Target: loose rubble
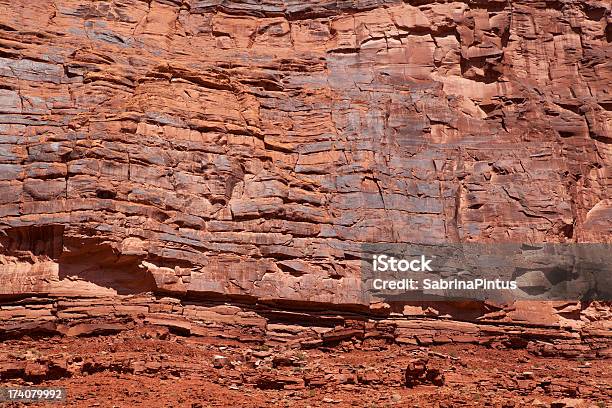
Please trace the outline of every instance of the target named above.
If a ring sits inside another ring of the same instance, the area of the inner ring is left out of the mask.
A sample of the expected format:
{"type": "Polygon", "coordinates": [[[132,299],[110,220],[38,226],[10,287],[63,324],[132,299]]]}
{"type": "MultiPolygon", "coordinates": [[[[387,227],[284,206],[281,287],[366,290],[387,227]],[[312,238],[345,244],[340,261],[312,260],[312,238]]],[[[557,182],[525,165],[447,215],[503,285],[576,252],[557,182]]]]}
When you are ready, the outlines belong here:
{"type": "Polygon", "coordinates": [[[490,348],[484,345],[454,344],[415,346],[380,344],[378,348],[368,347],[367,340],[351,338],[350,345],[304,349],[295,344],[262,343],[249,345],[245,342],[220,338],[187,336],[173,333],[166,327],[141,326],[118,333],[80,337],[48,337],[39,339],[34,347],[28,337],[0,342],[0,379],[4,385],[40,385],[67,388],[70,407],[105,406],[107,400],[118,406],[145,404],[153,406],[236,406],[255,407],[276,404],[298,406],[363,406],[363,400],[383,405],[400,406],[410,405],[430,406],[447,401],[471,407],[490,406],[585,407],[600,407],[612,398],[612,390],[608,361],[599,359],[586,360],[532,355],[526,350],[490,348]]]}

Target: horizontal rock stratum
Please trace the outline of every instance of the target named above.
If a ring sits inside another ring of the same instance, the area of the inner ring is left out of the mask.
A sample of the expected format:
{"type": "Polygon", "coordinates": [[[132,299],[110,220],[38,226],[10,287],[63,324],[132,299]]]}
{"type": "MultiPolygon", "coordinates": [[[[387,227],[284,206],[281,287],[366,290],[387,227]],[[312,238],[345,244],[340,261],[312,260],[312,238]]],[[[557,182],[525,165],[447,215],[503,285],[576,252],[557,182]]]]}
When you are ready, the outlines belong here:
{"type": "MultiPolygon", "coordinates": [[[[443,242],[612,242],[612,57],[611,2],[594,0],[522,1],[338,1],[138,0],[104,1],[2,1],[0,17],[0,292],[3,318],[26,329],[45,321],[64,334],[97,329],[62,326],[68,321],[126,313],[146,320],[149,312],[183,313],[188,309],[147,300],[145,309],[126,312],[107,306],[108,299],[131,299],[145,293],[177,299],[220,299],[243,303],[341,309],[388,314],[388,305],[371,304],[360,287],[360,247],[362,243],[443,242]],[[60,311],[80,298],[88,299],[68,315],[60,311]]],[[[519,306],[475,305],[409,306],[399,315],[456,316],[588,329],[598,337],[610,337],[609,311],[603,305],[526,304],[519,306]]],[[[226,321],[225,313],[202,312],[213,320],[226,321]]]]}

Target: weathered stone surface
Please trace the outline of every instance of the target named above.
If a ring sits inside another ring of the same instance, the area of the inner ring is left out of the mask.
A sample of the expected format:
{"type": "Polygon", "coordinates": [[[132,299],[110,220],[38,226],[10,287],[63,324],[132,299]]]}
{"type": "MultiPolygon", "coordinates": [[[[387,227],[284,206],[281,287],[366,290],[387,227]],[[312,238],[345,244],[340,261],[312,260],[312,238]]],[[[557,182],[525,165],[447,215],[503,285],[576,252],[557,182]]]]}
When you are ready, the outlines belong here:
{"type": "MultiPolygon", "coordinates": [[[[362,349],[384,347],[390,344],[409,346],[464,345],[483,345],[489,347],[523,349],[537,356],[561,356],[579,358],[609,358],[612,347],[612,322],[609,305],[594,303],[579,313],[570,325],[562,322],[558,325],[507,320],[501,324],[497,321],[467,322],[433,316],[407,320],[404,315],[393,316],[383,320],[378,316],[354,315],[342,311],[326,310],[297,313],[277,306],[268,307],[261,303],[245,304],[239,307],[227,303],[201,301],[196,306],[194,301],[143,295],[114,296],[106,298],[93,296],[76,300],[72,298],[27,298],[0,305],[0,340],[20,338],[26,335],[60,335],[69,337],[105,335],[143,327],[152,332],[162,330],[181,336],[213,338],[238,341],[247,344],[281,345],[295,349],[303,349],[345,347],[349,344],[360,344],[362,349]]],[[[294,356],[277,356],[275,365],[300,365],[294,356]]]]}
{"type": "MultiPolygon", "coordinates": [[[[370,299],[364,297],[359,276],[359,244],[366,242],[522,241],[527,242],[612,242],[611,160],[612,123],[610,2],[599,0],[427,2],[380,0],[366,2],[224,1],[79,2],[65,0],[32,2],[16,1],[0,5],[0,297],[109,297],[150,292],[178,297],[227,298],[368,309],[370,299]]],[[[605,322],[608,311],[582,305],[578,308],[518,306],[455,311],[451,317],[533,325],[608,333],[610,325],[586,323],[588,313],[605,322]]],[[[193,308],[175,303],[144,305],[150,322],[188,333],[193,327],[188,320],[212,318],[259,329],[266,324],[261,316],[193,308]]],[[[425,344],[496,337],[471,326],[408,329],[399,324],[397,336],[409,343],[425,344]]],[[[79,319],[109,312],[138,315],[142,310],[105,305],[60,307],[61,318],[79,319]]],[[[364,328],[340,327],[308,341],[334,342],[364,334],[364,328]]],[[[403,310],[409,318],[445,314],[436,310],[415,305],[403,310]]],[[[31,319],[50,318],[45,309],[23,310],[31,319]]],[[[65,332],[76,335],[99,330],[81,325],[65,332]]],[[[22,318],[10,309],[0,309],[12,321],[22,318]]]]}

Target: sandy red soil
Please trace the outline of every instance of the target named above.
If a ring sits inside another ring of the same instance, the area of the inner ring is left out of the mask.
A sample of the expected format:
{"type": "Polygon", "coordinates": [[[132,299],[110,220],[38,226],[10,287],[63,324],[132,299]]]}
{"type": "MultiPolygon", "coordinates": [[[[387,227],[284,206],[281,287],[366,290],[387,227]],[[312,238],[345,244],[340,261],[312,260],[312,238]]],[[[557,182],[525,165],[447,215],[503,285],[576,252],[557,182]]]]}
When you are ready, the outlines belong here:
{"type": "MultiPolygon", "coordinates": [[[[4,385],[65,387],[68,395],[65,405],[73,407],[259,407],[267,406],[300,407],[376,407],[399,406],[440,407],[476,406],[507,407],[538,406],[544,407],[607,406],[612,399],[612,375],[608,361],[537,357],[526,351],[455,345],[424,347],[404,347],[376,342],[344,343],[335,348],[308,350],[288,349],[281,346],[247,345],[214,338],[179,337],[160,329],[143,328],[114,335],[83,338],[53,338],[9,340],[0,344],[0,370],[4,385]],[[405,385],[405,369],[415,359],[428,362],[426,367],[439,370],[444,379],[444,385],[421,384],[410,388],[405,385]],[[14,368],[25,363],[28,369],[20,371],[14,368]]],[[[21,406],[14,402],[5,406],[21,406]]]]}

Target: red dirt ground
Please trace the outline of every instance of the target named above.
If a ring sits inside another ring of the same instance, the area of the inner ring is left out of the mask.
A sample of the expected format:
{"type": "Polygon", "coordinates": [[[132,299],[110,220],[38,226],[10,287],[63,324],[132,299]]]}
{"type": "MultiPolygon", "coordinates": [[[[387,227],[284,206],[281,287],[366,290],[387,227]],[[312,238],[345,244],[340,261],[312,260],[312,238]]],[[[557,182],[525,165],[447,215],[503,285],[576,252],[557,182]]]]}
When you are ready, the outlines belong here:
{"type": "MultiPolygon", "coordinates": [[[[590,361],[540,357],[529,354],[526,350],[499,349],[471,346],[406,347],[375,342],[343,343],[332,349],[303,350],[245,344],[213,338],[175,336],[162,329],[143,328],[113,335],[83,338],[51,338],[10,340],[0,343],[0,372],[4,385],[65,387],[68,395],[66,405],[72,407],[259,407],[271,406],[292,407],[383,407],[397,406],[434,407],[486,406],[495,407],[560,407],[583,406],[606,407],[612,399],[612,375],[609,361],[590,361]],[[427,367],[440,370],[445,380],[442,386],[427,384],[407,388],[404,378],[406,366],[416,358],[427,359],[427,367]],[[14,367],[25,364],[27,368],[20,371],[14,367]]],[[[57,408],[57,404],[35,404],[57,408]]],[[[9,407],[25,405],[5,403],[9,407]]]]}

